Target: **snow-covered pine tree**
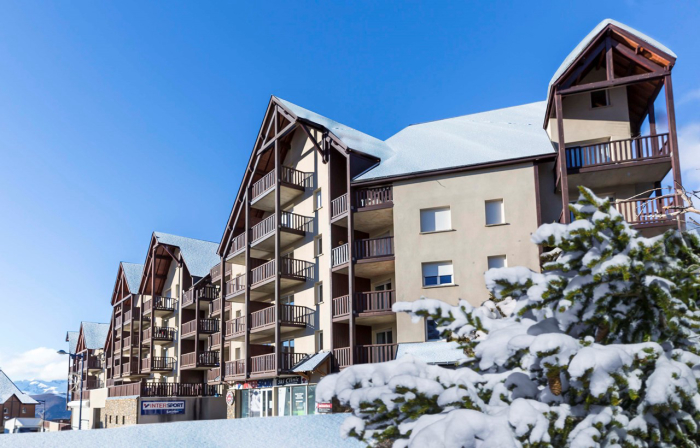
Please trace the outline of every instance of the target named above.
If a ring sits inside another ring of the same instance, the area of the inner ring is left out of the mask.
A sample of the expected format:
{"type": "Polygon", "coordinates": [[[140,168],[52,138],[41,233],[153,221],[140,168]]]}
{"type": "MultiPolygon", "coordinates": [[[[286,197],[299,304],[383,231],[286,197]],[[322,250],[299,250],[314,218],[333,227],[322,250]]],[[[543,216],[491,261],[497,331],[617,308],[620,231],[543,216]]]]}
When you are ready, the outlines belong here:
{"type": "Polygon", "coordinates": [[[639,236],[612,206],[582,187],[580,201],[571,207],[576,220],[568,225],[554,223],[541,226],[532,237],[533,242],[547,248],[541,274],[521,267],[490,269],[484,277],[493,297],[478,308],[461,301],[458,307],[430,299],[395,304],[395,310],[436,320],[443,336],[460,344],[465,353],[463,365],[453,370],[427,364],[408,357],[387,363],[352,366],[321,381],[317,391],[317,401],[335,400],[353,409],[342,428],[344,435],[383,446],[392,442],[394,447],[593,447],[700,446],[700,395],[698,391],[700,372],[700,312],[698,308],[700,241],[695,236],[671,231],[652,239],[639,236]]]}

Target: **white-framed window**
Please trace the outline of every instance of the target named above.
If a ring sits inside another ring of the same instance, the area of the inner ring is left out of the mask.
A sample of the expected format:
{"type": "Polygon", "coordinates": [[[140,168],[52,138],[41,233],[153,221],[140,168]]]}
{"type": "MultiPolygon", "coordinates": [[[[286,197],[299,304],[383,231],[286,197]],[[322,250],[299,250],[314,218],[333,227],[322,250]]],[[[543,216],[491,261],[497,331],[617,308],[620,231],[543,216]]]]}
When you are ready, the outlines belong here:
{"type": "Polygon", "coordinates": [[[504,224],[505,222],[504,204],[503,199],[498,199],[494,200],[489,200],[485,202],[485,207],[486,225],[493,225],[504,224]]]}
{"type": "Polygon", "coordinates": [[[591,104],[591,108],[596,108],[605,107],[610,105],[608,90],[597,90],[590,93],[591,104]]]}
{"type": "Polygon", "coordinates": [[[322,209],[323,205],[322,190],[319,189],[314,192],[314,210],[322,209]]]}
{"type": "Polygon", "coordinates": [[[440,207],[436,208],[424,209],[420,210],[420,225],[421,233],[426,233],[451,230],[451,214],[450,207],[440,207]]]}
{"type": "Polygon", "coordinates": [[[323,252],[323,240],[322,235],[317,235],[314,239],[314,252],[316,257],[322,256],[323,252]]]}
{"type": "Polygon", "coordinates": [[[488,259],[488,267],[489,269],[506,267],[507,265],[507,259],[506,255],[496,255],[494,256],[489,256],[488,259]]]}
{"type": "Polygon", "coordinates": [[[314,285],[315,290],[315,302],[316,304],[323,303],[323,283],[321,282],[319,282],[314,285]]]}
{"type": "Polygon", "coordinates": [[[445,261],[447,262],[424,263],[422,266],[423,282],[423,286],[429,286],[448,285],[454,283],[453,274],[453,266],[451,261],[445,261]]]}
{"type": "Polygon", "coordinates": [[[393,335],[392,330],[389,329],[381,331],[378,331],[375,336],[376,344],[393,344],[393,335]]]}
{"type": "Polygon", "coordinates": [[[316,351],[317,353],[323,350],[323,332],[322,330],[315,332],[316,340],[316,351]]]}

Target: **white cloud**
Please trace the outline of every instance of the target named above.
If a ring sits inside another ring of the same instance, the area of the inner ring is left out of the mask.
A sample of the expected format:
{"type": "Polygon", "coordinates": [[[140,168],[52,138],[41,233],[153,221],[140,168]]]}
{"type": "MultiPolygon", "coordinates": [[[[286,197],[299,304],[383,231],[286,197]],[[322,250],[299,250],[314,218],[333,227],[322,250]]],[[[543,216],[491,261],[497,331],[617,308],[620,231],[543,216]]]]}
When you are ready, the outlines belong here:
{"type": "Polygon", "coordinates": [[[686,93],[678,100],[678,104],[680,105],[689,103],[695,101],[700,101],[700,89],[696,89],[690,91],[686,93]]]}
{"type": "Polygon", "coordinates": [[[66,379],[68,367],[68,359],[67,355],[61,355],[57,354],[56,350],[44,347],[39,347],[8,358],[0,357],[0,368],[13,380],[22,380],[39,379],[47,381],[66,379]]]}
{"type": "Polygon", "coordinates": [[[691,190],[700,190],[700,123],[691,123],[680,128],[678,132],[678,144],[681,162],[682,176],[682,182],[685,188],[691,190]]]}

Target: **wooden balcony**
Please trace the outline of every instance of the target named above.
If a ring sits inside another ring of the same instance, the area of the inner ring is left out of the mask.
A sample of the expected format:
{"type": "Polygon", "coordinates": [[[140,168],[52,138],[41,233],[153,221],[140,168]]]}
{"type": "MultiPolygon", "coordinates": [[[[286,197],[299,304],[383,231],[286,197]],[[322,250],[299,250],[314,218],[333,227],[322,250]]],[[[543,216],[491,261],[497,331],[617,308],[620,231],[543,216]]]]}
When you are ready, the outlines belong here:
{"type": "Polygon", "coordinates": [[[141,360],[141,370],[143,373],[156,372],[168,372],[173,370],[175,365],[175,358],[171,357],[149,357],[141,360]]]}
{"type": "Polygon", "coordinates": [[[225,337],[226,340],[239,340],[245,337],[246,331],[246,324],[247,316],[241,316],[226,322],[225,337]]]}
{"type": "Polygon", "coordinates": [[[343,266],[349,263],[350,259],[349,244],[345,243],[332,249],[331,256],[331,266],[334,268],[338,268],[343,266]]]}
{"type": "Polygon", "coordinates": [[[239,360],[227,361],[225,364],[225,368],[224,379],[227,381],[233,381],[245,379],[246,375],[245,360],[241,359],[239,360]]]}
{"type": "Polygon", "coordinates": [[[105,387],[104,382],[99,379],[99,378],[93,376],[89,376],[83,383],[83,387],[87,390],[90,390],[103,388],[105,387]]]}
{"type": "Polygon", "coordinates": [[[143,312],[144,316],[154,314],[158,316],[162,316],[171,313],[175,311],[176,299],[174,298],[160,296],[156,296],[151,299],[144,302],[143,307],[143,312]]]}
{"type": "MultiPolygon", "coordinates": [[[[306,173],[287,167],[282,167],[280,175],[280,199],[281,205],[286,204],[302,194],[306,188],[310,186],[313,173],[306,173]]],[[[251,205],[255,208],[266,211],[275,211],[275,195],[271,193],[275,190],[276,170],[272,170],[253,184],[250,191],[251,205]]]]}
{"type": "MultiPolygon", "coordinates": [[[[263,355],[251,357],[251,369],[250,373],[251,377],[258,377],[273,376],[277,374],[276,361],[277,353],[272,353],[263,355]]],[[[287,372],[309,355],[301,353],[283,353],[280,355],[281,359],[281,364],[279,367],[280,372],[287,372]]]]}
{"type": "Polygon", "coordinates": [[[157,326],[145,329],[143,333],[143,344],[150,344],[152,338],[154,344],[165,344],[170,343],[174,340],[175,334],[176,329],[172,327],[160,327],[157,326]]]}
{"type": "Polygon", "coordinates": [[[115,328],[121,328],[122,324],[123,316],[121,315],[115,317],[115,328]]]}
{"type": "Polygon", "coordinates": [[[207,371],[207,383],[210,384],[217,384],[221,382],[220,370],[219,368],[215,368],[207,371]]]}
{"type": "Polygon", "coordinates": [[[121,376],[121,365],[118,364],[113,367],[113,378],[120,378],[121,376]]]}
{"type": "MultiPolygon", "coordinates": [[[[398,346],[398,344],[377,344],[373,345],[361,345],[355,346],[354,364],[378,363],[395,360],[398,346]]],[[[337,348],[333,350],[334,360],[334,364],[337,369],[341,369],[350,365],[350,347],[344,347],[342,348],[337,348]]]]}
{"type": "Polygon", "coordinates": [[[141,382],[135,382],[119,385],[113,386],[108,388],[108,397],[116,397],[137,396],[141,395],[141,382]]]}
{"type": "Polygon", "coordinates": [[[244,295],[246,287],[246,275],[242,274],[233,278],[226,282],[226,293],[225,300],[233,302],[243,303],[245,299],[244,295]]]}
{"type": "Polygon", "coordinates": [[[117,353],[121,351],[122,344],[122,340],[120,339],[116,339],[114,342],[114,352],[118,352],[117,353]]]}
{"type": "Polygon", "coordinates": [[[197,383],[152,383],[148,382],[142,384],[140,390],[141,397],[187,397],[210,396],[222,395],[222,389],[217,385],[212,385],[197,383]]]}
{"type": "Polygon", "coordinates": [[[121,375],[122,377],[133,376],[140,374],[139,373],[140,362],[136,357],[132,357],[126,362],[122,363],[121,375]]]}
{"type": "Polygon", "coordinates": [[[338,220],[347,215],[349,208],[349,195],[346,193],[331,201],[331,222],[334,222],[338,220]]]}
{"type": "Polygon", "coordinates": [[[126,326],[133,321],[135,325],[140,324],[140,319],[141,315],[140,312],[140,308],[136,307],[135,308],[127,310],[126,310],[124,314],[123,325],[126,326]]]}
{"type": "Polygon", "coordinates": [[[71,401],[77,401],[81,400],[86,401],[90,399],[90,390],[83,390],[81,395],[80,391],[75,391],[71,392],[71,401]]]}
{"type": "Polygon", "coordinates": [[[393,225],[393,187],[389,185],[369,188],[362,188],[355,190],[354,195],[354,228],[358,230],[370,233],[393,225]]]}
{"type": "Polygon", "coordinates": [[[278,320],[275,315],[275,306],[268,307],[250,314],[250,341],[256,341],[274,336],[274,331],[279,320],[280,332],[284,334],[301,328],[305,328],[310,322],[314,311],[306,307],[291,305],[280,305],[280,316],[278,320]]]}
{"type": "Polygon", "coordinates": [[[371,277],[388,274],[394,271],[394,236],[356,240],[355,243],[354,253],[357,264],[355,268],[355,275],[363,277],[371,277]]]}
{"type": "MultiPolygon", "coordinates": [[[[251,228],[250,232],[251,248],[251,256],[257,258],[263,258],[268,256],[275,251],[276,219],[275,214],[272,214],[251,228]]],[[[281,212],[280,247],[284,248],[304,238],[305,233],[313,230],[313,218],[287,212],[281,212]]]]}
{"type": "MultiPolygon", "coordinates": [[[[313,277],[314,264],[310,262],[302,260],[286,258],[282,258],[280,265],[280,285],[282,289],[298,285],[313,277]]],[[[275,260],[271,260],[251,270],[251,289],[255,289],[257,294],[268,294],[274,291],[274,280],[277,273],[275,260]]]]}
{"type": "Polygon", "coordinates": [[[187,308],[192,307],[196,301],[212,301],[220,297],[220,291],[217,285],[210,284],[200,288],[192,288],[183,294],[182,307],[187,308]]]}
{"type": "Polygon", "coordinates": [[[231,243],[231,247],[228,255],[226,261],[231,263],[238,264],[245,264],[246,231],[244,231],[233,238],[231,243]]]}
{"type": "Polygon", "coordinates": [[[96,356],[88,356],[85,362],[86,367],[88,371],[93,370],[102,370],[104,367],[104,363],[96,356]]]}
{"type": "Polygon", "coordinates": [[[216,350],[220,349],[221,345],[222,334],[220,332],[208,336],[208,346],[210,350],[216,350]]]}
{"type": "MultiPolygon", "coordinates": [[[[221,266],[222,265],[218,264],[211,268],[210,273],[212,279],[212,283],[216,283],[220,281],[221,279],[221,266]]],[[[231,272],[231,266],[227,264],[225,274],[226,276],[230,276],[231,272]]]]}
{"type": "Polygon", "coordinates": [[[628,223],[639,229],[651,227],[672,227],[677,225],[676,218],[670,216],[670,212],[665,208],[674,206],[675,198],[673,195],[659,196],[620,201],[616,201],[613,205],[623,216],[628,223]]]}
{"type": "MultiPolygon", "coordinates": [[[[596,190],[615,187],[621,185],[630,185],[642,183],[651,183],[662,180],[671,168],[671,151],[667,133],[606,142],[591,145],[566,148],[566,158],[569,189],[574,192],[578,185],[583,185],[596,190]],[[614,175],[610,170],[616,170],[614,175]]],[[[557,188],[560,188],[560,176],[557,171],[557,188]]]]}
{"type": "MultiPolygon", "coordinates": [[[[209,317],[217,316],[221,314],[222,300],[221,298],[218,298],[208,304],[209,317]]],[[[226,303],[225,307],[225,311],[231,310],[231,302],[224,302],[226,303]]]]}
{"type": "Polygon", "coordinates": [[[126,336],[124,339],[122,350],[124,352],[130,351],[133,349],[137,349],[139,344],[139,338],[137,333],[132,334],[134,335],[126,336]]]}
{"type": "Polygon", "coordinates": [[[206,339],[207,335],[219,332],[220,330],[219,323],[219,319],[213,319],[204,318],[197,320],[195,319],[182,324],[181,336],[183,339],[195,337],[196,334],[199,333],[199,339],[206,339]]]}
{"type": "Polygon", "coordinates": [[[219,367],[219,351],[203,351],[198,353],[188,353],[180,355],[180,365],[181,369],[208,369],[214,367],[219,367]]]}
{"type": "MultiPolygon", "coordinates": [[[[379,291],[361,292],[355,294],[354,309],[355,315],[361,318],[377,318],[381,316],[393,316],[392,307],[396,300],[395,290],[388,290],[386,291],[379,291]]],[[[348,295],[344,295],[333,299],[332,306],[333,319],[337,321],[347,319],[350,314],[350,300],[348,295]]]]}

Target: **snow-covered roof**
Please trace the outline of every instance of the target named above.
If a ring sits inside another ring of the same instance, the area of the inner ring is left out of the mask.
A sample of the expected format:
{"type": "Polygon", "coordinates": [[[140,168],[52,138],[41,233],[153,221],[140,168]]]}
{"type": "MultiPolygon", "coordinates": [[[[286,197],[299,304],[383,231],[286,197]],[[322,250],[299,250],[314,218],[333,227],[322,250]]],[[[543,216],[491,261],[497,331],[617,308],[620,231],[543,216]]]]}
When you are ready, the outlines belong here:
{"type": "Polygon", "coordinates": [[[123,262],[121,263],[124,273],[129,289],[132,294],[138,294],[140,285],[143,268],[143,264],[139,264],[123,262]]]}
{"type": "Polygon", "coordinates": [[[220,263],[221,259],[217,253],[218,243],[201,240],[158,232],[154,232],[155,237],[158,239],[159,243],[178,247],[183,257],[185,263],[191,275],[198,277],[203,277],[208,274],[213,266],[220,263]]]}
{"type": "Polygon", "coordinates": [[[549,99],[550,92],[553,85],[573,63],[578,57],[591,43],[594,39],[603,29],[609,25],[613,25],[633,35],[639,39],[651,45],[675,58],[677,57],[673,51],[658,41],[635,29],[612,19],[605,19],[596,26],[572,51],[564,60],[556,71],[549,84],[547,94],[549,99]]]}
{"type": "Polygon", "coordinates": [[[79,337],[79,331],[68,331],[67,334],[67,341],[69,344],[69,352],[70,354],[74,354],[76,353],[76,349],[79,337]]]}
{"type": "MultiPolygon", "coordinates": [[[[198,446],[215,448],[232,446],[251,447],[267,446],[317,448],[337,447],[339,448],[367,446],[353,438],[343,439],[340,435],[340,427],[349,414],[339,413],[338,414],[276,417],[188,421],[163,424],[134,425],[118,428],[110,428],[97,431],[65,431],[41,433],[22,434],[21,439],[26,445],[35,448],[52,448],[58,446],[74,447],[81,446],[104,446],[106,441],[118,439],[119,446],[125,448],[134,448],[146,446],[167,446],[171,447],[198,446]]],[[[0,436],[0,447],[16,447],[17,439],[13,436],[0,436]]]]}
{"type": "Polygon", "coordinates": [[[107,323],[82,322],[81,326],[85,342],[86,348],[92,350],[99,349],[103,349],[105,345],[109,330],[109,324],[107,323]]]}
{"type": "Polygon", "coordinates": [[[541,122],[546,106],[546,102],[537,102],[519,106],[511,107],[409,126],[385,141],[394,149],[394,155],[388,159],[384,160],[376,167],[358,176],[355,180],[367,180],[415,173],[482,164],[493,162],[555,153],[548,135],[541,127],[541,122]]]}
{"type": "Polygon", "coordinates": [[[42,419],[38,418],[15,418],[7,420],[6,426],[14,425],[16,427],[32,427],[41,426],[42,419]]]}
{"type": "Polygon", "coordinates": [[[32,398],[28,395],[23,393],[12,381],[5,373],[4,371],[0,370],[0,405],[6,402],[14,395],[18,398],[21,403],[26,404],[37,404],[37,401],[32,398]]]}
{"type": "Polygon", "coordinates": [[[313,371],[324,361],[330,356],[330,352],[320,352],[303,359],[302,361],[292,368],[292,372],[309,372],[313,371]]]}
{"type": "Polygon", "coordinates": [[[438,341],[429,341],[431,342],[407,343],[401,343],[398,345],[396,358],[398,359],[404,356],[409,355],[426,363],[431,364],[454,364],[465,360],[467,357],[456,342],[438,341]]]}
{"type": "Polygon", "coordinates": [[[316,113],[287,101],[280,98],[276,97],[281,103],[298,117],[320,125],[329,130],[349,148],[374,156],[383,160],[389,158],[393,153],[392,148],[385,142],[381,140],[316,113]]]}

